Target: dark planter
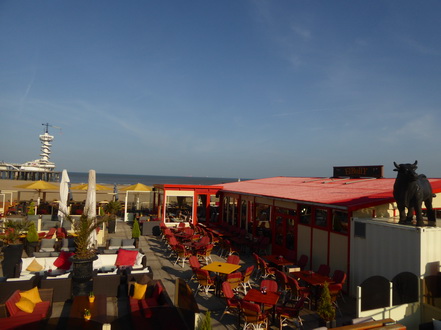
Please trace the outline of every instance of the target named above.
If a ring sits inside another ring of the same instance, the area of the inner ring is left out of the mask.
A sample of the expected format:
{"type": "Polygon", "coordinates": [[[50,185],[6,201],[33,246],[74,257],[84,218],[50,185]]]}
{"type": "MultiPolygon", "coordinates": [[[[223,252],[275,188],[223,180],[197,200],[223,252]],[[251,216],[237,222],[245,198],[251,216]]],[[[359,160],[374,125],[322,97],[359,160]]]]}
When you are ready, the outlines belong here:
{"type": "Polygon", "coordinates": [[[115,233],[116,221],[115,219],[110,219],[107,223],[108,233],[115,233]]]}
{"type": "Polygon", "coordinates": [[[134,238],[134,242],[135,248],[139,248],[139,238],[134,238]]]}
{"type": "Polygon", "coordinates": [[[34,252],[37,252],[37,248],[39,243],[38,241],[36,242],[30,242],[26,241],[26,245],[25,250],[28,257],[32,257],[34,256],[34,252]]]}
{"type": "Polygon", "coordinates": [[[335,319],[331,321],[325,321],[322,319],[320,319],[319,326],[324,326],[329,329],[332,328],[336,328],[336,321],[335,319]]]}
{"type": "Polygon", "coordinates": [[[24,249],[23,244],[10,244],[3,248],[4,258],[2,264],[3,276],[8,278],[19,277],[20,270],[20,266],[23,250],[24,249]]]}
{"type": "Polygon", "coordinates": [[[80,295],[88,295],[91,290],[91,280],[93,276],[93,261],[99,258],[95,256],[88,259],[83,259],[71,258],[73,265],[72,277],[73,283],[73,294],[77,296],[80,295]]]}

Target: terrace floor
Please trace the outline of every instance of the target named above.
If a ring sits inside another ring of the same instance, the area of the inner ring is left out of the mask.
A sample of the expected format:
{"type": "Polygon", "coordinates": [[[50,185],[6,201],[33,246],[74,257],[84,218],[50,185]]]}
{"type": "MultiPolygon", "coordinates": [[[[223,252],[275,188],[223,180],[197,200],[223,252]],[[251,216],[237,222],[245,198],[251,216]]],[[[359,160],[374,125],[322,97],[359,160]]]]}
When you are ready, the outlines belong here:
{"type": "MultiPolygon", "coordinates": [[[[183,269],[180,265],[174,265],[174,259],[168,258],[169,252],[162,243],[160,237],[150,236],[141,236],[139,246],[147,256],[147,265],[151,267],[154,275],[154,279],[161,279],[172,301],[174,301],[175,291],[175,281],[178,277],[188,280],[192,274],[191,270],[187,263],[183,269]]],[[[237,316],[227,314],[219,321],[225,307],[224,299],[211,294],[207,296],[201,292],[196,297],[201,313],[205,313],[208,309],[211,313],[211,323],[213,329],[237,329],[237,316]]],[[[108,298],[107,312],[111,319],[118,319],[120,327],[112,325],[112,329],[129,329],[128,316],[128,311],[124,299],[108,298]]],[[[337,312],[337,326],[348,324],[355,316],[356,305],[353,297],[344,296],[345,302],[339,298],[338,302],[340,307],[341,313],[337,312]]],[[[66,318],[69,313],[70,307],[70,303],[54,303],[51,320],[49,321],[50,328],[64,329],[64,325],[62,320],[66,318]]],[[[313,329],[319,326],[319,319],[316,312],[306,309],[301,312],[301,316],[304,321],[303,329],[313,329]]],[[[114,237],[131,238],[131,227],[122,221],[118,221],[116,233],[112,234],[108,234],[108,238],[114,237]]],[[[254,263],[251,255],[241,255],[241,270],[254,263]]],[[[219,258],[216,247],[212,256],[213,261],[226,261],[220,257],[219,258]]],[[[197,287],[197,283],[188,283],[194,291],[197,287]]],[[[273,324],[270,329],[279,329],[278,325],[273,324]]],[[[253,282],[253,287],[258,287],[258,283],[253,282]]]]}

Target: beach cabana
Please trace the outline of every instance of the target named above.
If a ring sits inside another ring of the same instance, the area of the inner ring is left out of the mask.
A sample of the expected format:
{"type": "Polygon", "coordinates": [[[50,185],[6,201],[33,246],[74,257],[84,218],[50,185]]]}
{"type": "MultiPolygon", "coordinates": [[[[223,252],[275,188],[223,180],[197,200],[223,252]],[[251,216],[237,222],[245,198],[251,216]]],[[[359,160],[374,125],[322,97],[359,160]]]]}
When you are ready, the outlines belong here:
{"type": "Polygon", "coordinates": [[[203,185],[161,184],[159,185],[154,185],[154,208],[157,212],[158,218],[163,221],[166,225],[173,225],[179,222],[187,222],[195,225],[199,222],[208,223],[218,221],[218,213],[219,199],[217,195],[223,186],[217,185],[209,186],[203,185]]]}
{"type": "Polygon", "coordinates": [[[149,193],[152,191],[152,187],[145,185],[141,183],[137,183],[121,189],[121,190],[126,192],[125,200],[124,221],[128,221],[128,201],[129,193],[135,193],[136,210],[140,210],[140,203],[139,194],[142,193],[149,193]]]}

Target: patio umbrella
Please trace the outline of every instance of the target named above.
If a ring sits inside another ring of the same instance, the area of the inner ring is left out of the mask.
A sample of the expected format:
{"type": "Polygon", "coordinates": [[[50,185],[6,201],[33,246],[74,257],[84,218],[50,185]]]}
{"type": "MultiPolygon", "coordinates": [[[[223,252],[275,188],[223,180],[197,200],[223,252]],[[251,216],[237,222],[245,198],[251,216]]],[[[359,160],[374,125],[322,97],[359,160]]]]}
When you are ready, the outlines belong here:
{"type": "Polygon", "coordinates": [[[137,183],[121,189],[121,190],[126,191],[125,206],[125,219],[123,220],[127,221],[128,220],[127,215],[128,193],[130,192],[134,192],[137,194],[135,195],[136,201],[136,205],[137,211],[139,208],[139,192],[148,192],[152,191],[152,187],[145,185],[141,183],[137,183]]]}
{"type": "Polygon", "coordinates": [[[62,227],[63,222],[65,218],[66,214],[68,214],[68,208],[67,204],[69,193],[69,186],[70,180],[66,169],[65,168],[62,172],[61,180],[60,185],[60,198],[58,215],[60,219],[60,227],[62,227]]]}
{"type": "Polygon", "coordinates": [[[126,191],[152,191],[152,187],[145,185],[141,183],[137,183],[133,185],[131,185],[129,186],[121,189],[121,190],[126,191]]]}
{"type": "MultiPolygon", "coordinates": [[[[88,189],[89,184],[85,183],[83,184],[81,184],[71,187],[72,190],[80,190],[87,191],[88,189]]],[[[103,185],[97,184],[95,182],[95,191],[99,191],[112,190],[112,188],[103,185]]],[[[96,179],[96,176],[95,177],[96,179]]]]}
{"type": "Polygon", "coordinates": [[[40,193],[44,190],[57,190],[60,188],[59,187],[48,182],[41,180],[17,186],[15,187],[20,188],[29,189],[33,189],[37,190],[38,194],[38,198],[37,205],[41,204],[40,203],[40,193]]]}
{"type": "MultiPolygon", "coordinates": [[[[95,170],[89,170],[88,185],[86,199],[84,210],[85,215],[89,218],[96,220],[96,174],[95,170]]],[[[95,230],[94,229],[90,236],[89,243],[89,247],[96,246],[96,239],[97,239],[95,230]]]]}

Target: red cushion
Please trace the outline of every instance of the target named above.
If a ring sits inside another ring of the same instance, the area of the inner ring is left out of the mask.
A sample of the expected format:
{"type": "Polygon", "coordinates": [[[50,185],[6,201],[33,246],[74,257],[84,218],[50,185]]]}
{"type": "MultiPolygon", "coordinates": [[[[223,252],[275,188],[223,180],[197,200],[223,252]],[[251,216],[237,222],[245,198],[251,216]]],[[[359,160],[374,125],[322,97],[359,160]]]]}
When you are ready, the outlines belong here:
{"type": "Polygon", "coordinates": [[[119,249],[117,257],[115,264],[117,266],[134,266],[138,252],[139,251],[133,250],[131,250],[119,249]]]}
{"type": "Polygon", "coordinates": [[[69,270],[71,266],[72,262],[68,259],[74,254],[73,252],[61,251],[57,259],[53,263],[57,268],[65,270],[69,270]]]}
{"type": "Polygon", "coordinates": [[[5,303],[6,307],[8,311],[11,316],[15,316],[20,309],[17,307],[15,303],[17,303],[20,299],[21,298],[20,293],[19,295],[20,290],[16,290],[8,299],[5,303]]]}

